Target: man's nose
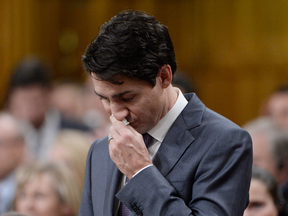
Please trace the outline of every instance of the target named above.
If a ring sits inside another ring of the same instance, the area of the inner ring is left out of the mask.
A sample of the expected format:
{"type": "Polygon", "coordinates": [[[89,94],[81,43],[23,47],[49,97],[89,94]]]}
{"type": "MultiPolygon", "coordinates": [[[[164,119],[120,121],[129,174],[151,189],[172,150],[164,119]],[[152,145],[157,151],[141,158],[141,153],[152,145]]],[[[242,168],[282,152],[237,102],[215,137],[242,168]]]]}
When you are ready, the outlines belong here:
{"type": "Polygon", "coordinates": [[[126,107],[121,104],[113,102],[111,102],[110,105],[111,114],[113,114],[113,115],[117,120],[121,121],[127,116],[129,112],[127,108],[128,107],[126,107]]]}
{"type": "Polygon", "coordinates": [[[26,212],[30,212],[34,207],[35,199],[34,197],[27,195],[29,196],[24,197],[26,198],[21,201],[22,203],[22,207],[26,212]]]}

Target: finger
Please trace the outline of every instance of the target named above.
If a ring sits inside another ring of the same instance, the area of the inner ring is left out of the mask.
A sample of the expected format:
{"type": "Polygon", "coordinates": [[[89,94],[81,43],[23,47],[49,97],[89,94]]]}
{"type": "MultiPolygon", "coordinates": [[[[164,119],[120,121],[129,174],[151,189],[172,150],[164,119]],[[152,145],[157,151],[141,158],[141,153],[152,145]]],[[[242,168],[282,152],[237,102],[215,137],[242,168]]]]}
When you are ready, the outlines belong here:
{"type": "Polygon", "coordinates": [[[140,133],[134,129],[131,125],[127,125],[127,129],[128,127],[129,129],[132,133],[134,136],[142,135],[140,133]]]}
{"type": "MultiPolygon", "coordinates": [[[[125,125],[129,125],[130,124],[129,120],[128,122],[126,118],[125,117],[122,121],[125,125]]],[[[111,114],[110,118],[115,115],[111,114]]]]}
{"type": "Polygon", "coordinates": [[[113,115],[113,113],[110,117],[111,122],[114,126],[115,123],[116,129],[119,127],[122,127],[124,125],[132,131],[134,135],[139,133],[132,127],[128,121],[124,118],[124,120],[120,121],[116,119],[113,115]]]}
{"type": "Polygon", "coordinates": [[[115,124],[119,124],[121,126],[126,125],[123,121],[125,120],[121,121],[117,120],[113,115],[113,113],[110,117],[110,120],[113,125],[115,124]]]}
{"type": "Polygon", "coordinates": [[[111,125],[110,128],[110,134],[113,138],[114,139],[118,140],[119,138],[120,136],[121,138],[120,132],[119,134],[118,130],[115,129],[114,125],[111,125]]]}
{"type": "MultiPolygon", "coordinates": [[[[110,129],[110,132],[112,127],[113,127],[113,133],[117,132],[116,136],[118,137],[118,133],[120,136],[124,136],[124,139],[130,139],[132,137],[141,137],[142,139],[142,135],[135,130],[131,125],[125,125],[125,123],[116,119],[112,114],[110,117],[110,118],[112,125],[110,129]]],[[[115,138],[117,137],[112,137],[115,138]]]]}
{"type": "Polygon", "coordinates": [[[124,125],[126,124],[122,121],[117,120],[112,114],[110,117],[110,118],[112,125],[118,132],[120,134],[124,134],[129,132],[127,131],[130,131],[131,126],[130,128],[129,125],[124,125]],[[127,130],[128,128],[129,130],[127,130]]]}
{"type": "Polygon", "coordinates": [[[110,144],[110,142],[113,138],[113,137],[109,135],[108,138],[108,144],[110,144]]]}

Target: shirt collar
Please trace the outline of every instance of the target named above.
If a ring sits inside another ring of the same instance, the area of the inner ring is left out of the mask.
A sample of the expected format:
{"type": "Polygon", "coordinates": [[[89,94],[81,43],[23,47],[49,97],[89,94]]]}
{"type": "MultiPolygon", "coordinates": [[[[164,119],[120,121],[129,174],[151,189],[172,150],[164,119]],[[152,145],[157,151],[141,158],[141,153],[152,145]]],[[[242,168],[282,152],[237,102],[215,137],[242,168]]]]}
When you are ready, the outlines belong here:
{"type": "Polygon", "coordinates": [[[153,138],[160,142],[162,142],[165,136],[172,125],[173,123],[185,107],[186,106],[188,102],[180,90],[180,89],[174,87],[175,90],[178,91],[178,97],[175,104],[173,106],[168,112],[156,125],[156,126],[149,131],[148,132],[153,138]]]}

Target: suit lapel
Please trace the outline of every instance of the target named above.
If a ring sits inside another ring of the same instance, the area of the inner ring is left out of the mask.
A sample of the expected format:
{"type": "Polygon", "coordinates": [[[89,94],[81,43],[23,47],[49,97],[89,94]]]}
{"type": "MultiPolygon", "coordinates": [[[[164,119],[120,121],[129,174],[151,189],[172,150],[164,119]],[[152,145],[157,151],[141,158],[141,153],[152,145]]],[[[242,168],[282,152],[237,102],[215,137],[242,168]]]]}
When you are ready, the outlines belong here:
{"type": "Polygon", "coordinates": [[[175,165],[179,160],[185,151],[193,142],[197,137],[196,133],[193,132],[193,128],[197,128],[200,125],[204,110],[206,109],[205,105],[201,102],[195,94],[184,95],[189,102],[170,128],[153,160],[153,163],[162,174],[165,177],[175,165]]]}
{"type": "Polygon", "coordinates": [[[165,177],[178,161],[181,157],[190,144],[194,141],[194,137],[190,134],[186,127],[182,117],[179,116],[165,137],[159,149],[154,158],[153,163],[158,169],[162,174],[165,177]]]}

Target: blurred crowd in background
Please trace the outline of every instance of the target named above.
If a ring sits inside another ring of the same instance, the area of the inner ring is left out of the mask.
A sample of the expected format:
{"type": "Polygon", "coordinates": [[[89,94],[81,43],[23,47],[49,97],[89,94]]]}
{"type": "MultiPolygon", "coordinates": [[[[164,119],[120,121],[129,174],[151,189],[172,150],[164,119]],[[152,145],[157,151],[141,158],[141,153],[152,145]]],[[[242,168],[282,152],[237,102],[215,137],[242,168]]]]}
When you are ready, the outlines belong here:
{"type": "MultiPolygon", "coordinates": [[[[0,215],[7,216],[12,215],[17,216],[74,216],[78,215],[84,178],[86,158],[90,146],[94,140],[108,135],[110,125],[109,116],[105,111],[99,98],[95,93],[90,74],[82,74],[87,77],[85,83],[76,82],[71,80],[54,81],[49,67],[35,57],[28,57],[19,62],[11,71],[11,76],[4,107],[0,114],[0,215]]],[[[241,126],[250,133],[253,141],[253,171],[250,192],[250,202],[244,214],[246,216],[262,216],[260,215],[281,216],[288,215],[288,83],[287,86],[280,86],[271,95],[267,95],[267,99],[264,103],[259,105],[259,117],[248,122],[241,126]]],[[[198,92],[192,80],[187,79],[184,72],[178,70],[173,81],[174,86],[180,88],[183,93],[198,92]]]]}
{"type": "Polygon", "coordinates": [[[0,213],[11,211],[16,211],[23,214],[34,216],[76,216],[78,213],[83,185],[86,159],[90,146],[94,140],[107,135],[110,124],[109,117],[103,109],[101,102],[94,92],[92,81],[88,74],[85,84],[67,80],[54,82],[49,66],[42,61],[34,57],[29,57],[20,62],[11,70],[10,82],[5,102],[4,108],[0,113],[0,213]]]}

